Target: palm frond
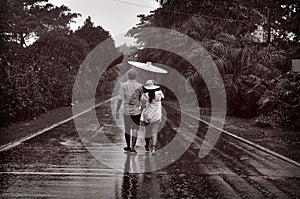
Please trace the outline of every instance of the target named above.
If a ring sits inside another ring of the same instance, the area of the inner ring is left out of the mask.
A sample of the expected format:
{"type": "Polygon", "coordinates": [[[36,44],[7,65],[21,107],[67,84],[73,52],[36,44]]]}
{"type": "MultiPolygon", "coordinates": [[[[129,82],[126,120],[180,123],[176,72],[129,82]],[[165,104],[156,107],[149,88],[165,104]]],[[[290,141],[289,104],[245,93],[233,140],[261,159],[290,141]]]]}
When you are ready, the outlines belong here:
{"type": "Polygon", "coordinates": [[[246,94],[247,95],[252,94],[257,97],[262,96],[266,90],[268,90],[266,86],[264,85],[262,84],[264,83],[259,83],[257,84],[250,89],[248,91],[246,94]]]}
{"type": "Polygon", "coordinates": [[[191,82],[189,83],[194,83],[199,81],[201,78],[202,80],[202,78],[198,71],[193,71],[195,72],[190,73],[188,77],[188,80],[191,82]]]}
{"type": "Polygon", "coordinates": [[[226,92],[227,98],[230,100],[232,100],[236,98],[238,94],[239,90],[239,89],[241,86],[241,80],[238,78],[233,74],[229,74],[224,77],[224,84],[226,92]]]}
{"type": "Polygon", "coordinates": [[[271,70],[267,67],[263,65],[258,63],[258,64],[251,68],[251,74],[253,74],[259,77],[262,77],[268,79],[272,79],[274,78],[274,74],[272,70],[271,70]]]}
{"type": "Polygon", "coordinates": [[[262,96],[257,103],[259,105],[259,109],[261,110],[268,109],[266,108],[272,106],[272,109],[274,109],[277,102],[276,103],[276,98],[274,96],[270,95],[271,96],[262,96]]]}
{"type": "Polygon", "coordinates": [[[222,43],[233,46],[237,48],[241,47],[240,46],[240,43],[239,42],[235,36],[227,33],[221,33],[216,36],[216,40],[222,43]]]}
{"type": "Polygon", "coordinates": [[[217,42],[217,41],[213,43],[210,50],[211,52],[219,56],[226,54],[227,48],[226,50],[225,44],[224,46],[221,42],[217,42]]]}

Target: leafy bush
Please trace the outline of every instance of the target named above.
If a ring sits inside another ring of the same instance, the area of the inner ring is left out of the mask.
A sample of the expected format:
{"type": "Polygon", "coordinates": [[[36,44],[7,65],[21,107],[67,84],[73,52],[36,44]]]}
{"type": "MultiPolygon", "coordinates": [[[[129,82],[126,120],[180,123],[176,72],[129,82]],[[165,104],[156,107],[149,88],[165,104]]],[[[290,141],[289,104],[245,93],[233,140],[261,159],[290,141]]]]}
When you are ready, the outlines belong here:
{"type": "Polygon", "coordinates": [[[264,115],[276,115],[280,117],[280,124],[284,127],[290,127],[299,128],[300,114],[300,74],[294,73],[289,71],[287,74],[277,79],[274,84],[273,88],[269,90],[263,94],[258,102],[260,113],[264,115]]]}
{"type": "MultiPolygon", "coordinates": [[[[1,53],[1,73],[3,77],[0,82],[0,90],[1,98],[0,110],[1,124],[2,126],[21,121],[30,119],[42,113],[57,107],[67,106],[71,104],[72,100],[73,88],[74,82],[80,65],[91,50],[100,43],[111,36],[99,26],[95,28],[88,17],[84,27],[79,28],[78,32],[71,32],[68,28],[60,27],[53,28],[40,34],[38,39],[31,45],[26,48],[14,41],[5,41],[8,50],[1,53]],[[85,32],[91,33],[91,29],[94,36],[92,41],[92,37],[85,37],[85,32]]],[[[109,84],[115,79],[118,74],[115,65],[123,60],[121,58],[112,63],[109,70],[105,71],[98,90],[98,95],[104,94],[110,88],[109,84]]],[[[112,40],[110,48],[112,52],[118,53],[112,40]]],[[[90,79],[85,79],[85,83],[89,84],[90,79]]]]}

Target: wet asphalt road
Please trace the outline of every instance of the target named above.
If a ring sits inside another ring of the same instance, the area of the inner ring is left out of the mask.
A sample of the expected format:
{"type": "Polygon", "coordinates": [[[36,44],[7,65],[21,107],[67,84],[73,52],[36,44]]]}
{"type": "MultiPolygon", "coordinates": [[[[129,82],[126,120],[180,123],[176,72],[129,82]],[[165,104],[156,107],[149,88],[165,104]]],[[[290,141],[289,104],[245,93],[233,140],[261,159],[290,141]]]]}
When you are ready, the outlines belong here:
{"type": "MultiPolygon", "coordinates": [[[[1,180],[0,191],[1,198],[129,198],[300,198],[300,168],[226,136],[222,136],[209,155],[202,159],[198,159],[198,153],[202,139],[206,132],[207,126],[201,124],[199,129],[198,136],[187,151],[178,159],[168,166],[152,172],[144,172],[155,168],[156,158],[159,158],[159,154],[155,155],[145,153],[142,139],[138,141],[138,155],[131,155],[123,152],[124,142],[122,130],[116,124],[110,111],[110,103],[96,109],[101,128],[90,122],[89,117],[82,117],[81,121],[83,124],[86,137],[79,137],[73,121],[68,122],[7,151],[1,152],[0,176],[1,180]],[[102,136],[109,138],[110,143],[102,136]],[[106,165],[110,165],[113,169],[106,165]]],[[[159,134],[161,147],[175,135],[178,121],[180,117],[179,113],[172,109],[167,109],[168,120],[159,134]]],[[[195,121],[189,120],[185,122],[185,129],[183,142],[191,137],[189,129],[194,128],[195,121]]]]}

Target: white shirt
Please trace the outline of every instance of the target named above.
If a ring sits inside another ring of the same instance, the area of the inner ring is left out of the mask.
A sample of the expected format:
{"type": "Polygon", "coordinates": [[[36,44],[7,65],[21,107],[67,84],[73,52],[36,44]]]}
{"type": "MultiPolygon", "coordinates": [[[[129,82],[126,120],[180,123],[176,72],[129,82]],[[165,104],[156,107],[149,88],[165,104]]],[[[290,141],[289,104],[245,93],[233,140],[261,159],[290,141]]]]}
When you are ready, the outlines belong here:
{"type": "Polygon", "coordinates": [[[162,114],[162,110],[161,99],[165,98],[164,97],[164,95],[162,91],[160,90],[156,91],[155,92],[155,98],[151,101],[153,102],[149,103],[149,97],[148,93],[145,93],[141,96],[141,100],[144,104],[145,102],[145,107],[142,112],[141,117],[141,121],[144,121],[148,123],[152,123],[161,120],[162,114]]]}

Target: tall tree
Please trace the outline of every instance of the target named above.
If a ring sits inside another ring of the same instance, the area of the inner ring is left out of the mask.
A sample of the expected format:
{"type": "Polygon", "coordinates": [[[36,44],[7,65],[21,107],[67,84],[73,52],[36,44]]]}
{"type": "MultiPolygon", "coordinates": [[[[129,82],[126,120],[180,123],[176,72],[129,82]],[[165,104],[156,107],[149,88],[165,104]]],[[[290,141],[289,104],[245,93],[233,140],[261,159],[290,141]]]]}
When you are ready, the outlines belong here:
{"type": "Polygon", "coordinates": [[[19,42],[21,45],[26,46],[26,42],[32,37],[37,36],[37,37],[46,32],[50,31],[54,28],[67,28],[72,19],[80,15],[77,13],[71,13],[69,8],[65,6],[58,7],[48,3],[47,4],[48,0],[3,0],[12,14],[11,18],[9,19],[10,29],[6,34],[8,36],[14,41],[19,42]]]}
{"type": "Polygon", "coordinates": [[[83,26],[82,27],[78,27],[80,28],[74,32],[77,37],[85,39],[85,40],[89,45],[91,50],[92,49],[94,48],[103,41],[111,37],[108,31],[104,30],[101,26],[95,26],[93,22],[91,21],[91,17],[89,16],[85,21],[83,26]]]}

